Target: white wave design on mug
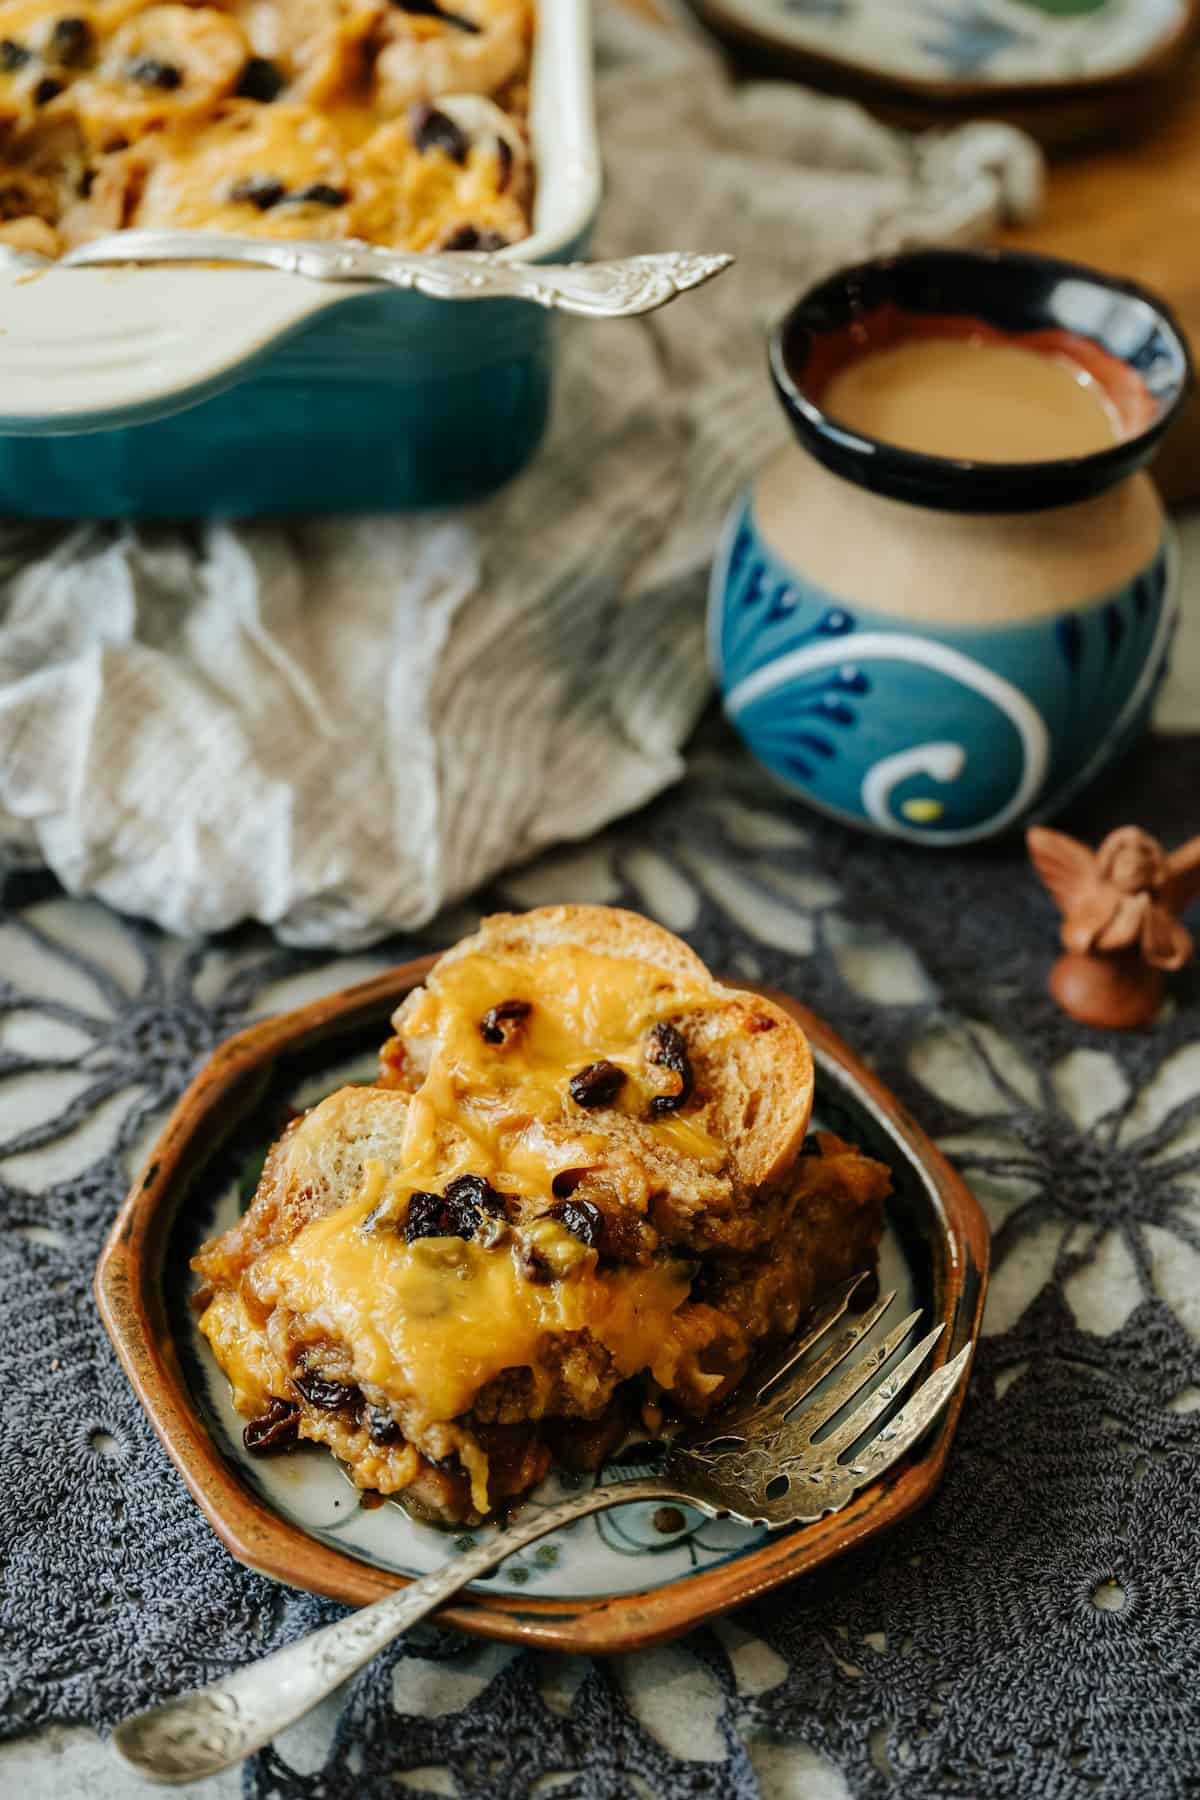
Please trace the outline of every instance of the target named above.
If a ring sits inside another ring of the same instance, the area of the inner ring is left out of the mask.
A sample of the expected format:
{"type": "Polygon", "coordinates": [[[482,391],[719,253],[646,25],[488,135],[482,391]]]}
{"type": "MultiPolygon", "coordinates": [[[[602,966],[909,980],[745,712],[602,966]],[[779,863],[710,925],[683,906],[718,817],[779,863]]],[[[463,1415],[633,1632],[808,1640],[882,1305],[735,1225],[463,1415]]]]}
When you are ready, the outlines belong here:
{"type": "Polygon", "coordinates": [[[1050,734],[1039,712],[1014,685],[954,648],[911,635],[868,632],[835,642],[797,649],[749,675],[732,689],[726,699],[726,709],[733,719],[754,701],[817,669],[875,659],[913,663],[947,676],[995,705],[1013,725],[1022,744],[1023,768],[1015,791],[1005,805],[988,819],[968,828],[940,829],[910,827],[895,818],[889,810],[890,796],[902,778],[921,771],[942,782],[958,779],[966,768],[967,754],[962,746],[942,741],[915,746],[881,760],[864,775],[861,789],[863,806],[874,824],[892,835],[919,842],[960,843],[996,833],[1021,815],[1032,803],[1045,780],[1050,756],[1050,734]]]}

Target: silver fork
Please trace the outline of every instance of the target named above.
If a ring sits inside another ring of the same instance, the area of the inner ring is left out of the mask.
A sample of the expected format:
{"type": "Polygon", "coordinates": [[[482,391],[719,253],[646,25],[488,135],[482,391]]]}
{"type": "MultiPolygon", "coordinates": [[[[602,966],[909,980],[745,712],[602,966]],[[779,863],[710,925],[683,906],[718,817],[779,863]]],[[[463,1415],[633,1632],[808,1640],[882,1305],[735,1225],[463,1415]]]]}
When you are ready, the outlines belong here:
{"type": "Polygon", "coordinates": [[[525,1545],[586,1516],[629,1502],[672,1501],[744,1523],[774,1528],[810,1522],[844,1507],[858,1490],[887,1470],[921,1437],[951,1397],[970,1359],[970,1343],[925,1381],[871,1439],[866,1434],[900,1397],[941,1336],[942,1324],[929,1331],[843,1420],[839,1416],[857,1393],[890,1362],[922,1315],[914,1311],[829,1386],[820,1387],[884,1315],[896,1294],[883,1294],[812,1360],[807,1354],[834,1329],[865,1277],[860,1275],[831,1299],[772,1361],[756,1372],[753,1383],[703,1424],[669,1443],[660,1474],[621,1480],[576,1494],[513,1524],[406,1587],[200,1690],[180,1696],[121,1722],[111,1740],[120,1758],[142,1778],[174,1785],[212,1775],[250,1755],[296,1721],[407,1629],[525,1545]],[[791,1417],[809,1395],[815,1395],[798,1419],[791,1417]]]}

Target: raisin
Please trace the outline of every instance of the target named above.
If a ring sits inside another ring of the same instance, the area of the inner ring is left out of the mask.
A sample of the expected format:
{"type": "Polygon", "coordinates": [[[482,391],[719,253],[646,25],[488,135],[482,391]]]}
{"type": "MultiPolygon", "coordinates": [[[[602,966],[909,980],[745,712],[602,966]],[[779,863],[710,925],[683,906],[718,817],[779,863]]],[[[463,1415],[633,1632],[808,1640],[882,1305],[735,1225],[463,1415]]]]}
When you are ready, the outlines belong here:
{"type": "Polygon", "coordinates": [[[555,1220],[589,1248],[598,1248],[606,1223],[603,1214],[591,1201],[566,1200],[550,1208],[547,1216],[555,1220]]]}
{"type": "Polygon", "coordinates": [[[804,1139],[801,1150],[802,1155],[808,1157],[820,1157],[822,1153],[819,1137],[814,1133],[808,1133],[804,1139]]]}
{"type": "Polygon", "coordinates": [[[420,1239],[431,1237],[457,1237],[468,1241],[475,1236],[479,1223],[479,1211],[469,1198],[456,1199],[426,1191],[416,1191],[411,1195],[405,1229],[406,1241],[410,1244],[420,1239]]]}
{"type": "Polygon", "coordinates": [[[294,1403],[273,1397],[266,1413],[248,1423],[243,1432],[243,1443],[248,1451],[258,1454],[290,1449],[296,1443],[299,1420],[298,1409],[294,1403]]]}
{"type": "Polygon", "coordinates": [[[442,251],[457,252],[493,252],[507,247],[509,240],[497,232],[490,230],[482,230],[470,223],[457,228],[441,245],[442,251]]]}
{"type": "Polygon", "coordinates": [[[48,103],[64,91],[64,83],[53,77],[47,76],[39,80],[33,92],[33,97],[36,105],[40,106],[48,103]]]}
{"type": "Polygon", "coordinates": [[[372,1406],[367,1409],[367,1431],[370,1442],[378,1446],[388,1446],[403,1440],[403,1433],[401,1428],[387,1412],[380,1408],[372,1406]]]}
{"type": "Polygon", "coordinates": [[[361,1403],[361,1394],[357,1386],[327,1379],[308,1372],[293,1374],[292,1381],[297,1390],[308,1403],[320,1410],[332,1412],[351,1411],[361,1403]]]}
{"type": "Polygon", "coordinates": [[[76,16],[65,16],[56,22],[49,39],[46,54],[48,60],[52,60],[65,67],[79,67],[88,61],[93,47],[94,37],[92,27],[86,19],[76,16]]]}
{"type": "Polygon", "coordinates": [[[317,182],[297,191],[290,196],[290,204],[311,204],[334,208],[345,205],[348,199],[348,191],[325,183],[317,182]]]}
{"type": "Polygon", "coordinates": [[[234,91],[236,96],[267,104],[273,102],[287,84],[287,78],[279,66],[266,57],[252,56],[245,63],[234,91]]]}
{"type": "Polygon", "coordinates": [[[502,193],[506,191],[511,181],[514,163],[514,157],[511,145],[504,138],[497,138],[496,149],[498,168],[497,191],[502,193]]]}
{"type": "MultiPolygon", "coordinates": [[[[532,1011],[531,1003],[517,999],[510,999],[489,1008],[479,1028],[480,1034],[484,1041],[493,1044],[505,1044],[516,1034],[516,1030],[532,1011]]],[[[452,244],[444,248],[453,248],[452,244]]]]}
{"type": "Polygon", "coordinates": [[[765,1015],[751,1014],[746,1020],[746,1030],[751,1033],[760,1033],[774,1029],[776,1025],[775,1020],[765,1015]]]}
{"type": "Polygon", "coordinates": [[[0,43],[0,70],[11,72],[26,66],[33,58],[33,52],[26,46],[10,38],[4,38],[0,43]]]}
{"type": "Polygon", "coordinates": [[[660,1115],[679,1109],[691,1096],[694,1086],[694,1078],[684,1038],[675,1026],[660,1021],[649,1034],[646,1055],[651,1064],[665,1068],[678,1078],[679,1085],[676,1092],[654,1096],[650,1104],[651,1114],[660,1115]]]}
{"type": "Polygon", "coordinates": [[[483,1176],[468,1172],[452,1180],[445,1189],[445,1200],[453,1202],[469,1202],[479,1210],[500,1218],[506,1217],[506,1210],[503,1198],[483,1176]]]}
{"type": "Polygon", "coordinates": [[[390,0],[391,4],[413,16],[421,16],[434,18],[444,23],[471,34],[478,34],[482,29],[480,25],[463,15],[443,8],[437,0],[390,0]]]}
{"type": "Polygon", "coordinates": [[[423,154],[433,150],[440,150],[451,160],[459,164],[465,164],[469,148],[467,137],[458,125],[447,114],[428,104],[421,104],[413,107],[410,113],[410,133],[415,147],[423,154]]]}
{"type": "Polygon", "coordinates": [[[611,1105],[627,1078],[624,1072],[608,1061],[602,1060],[586,1066],[571,1077],[568,1085],[571,1098],[580,1106],[587,1108],[611,1105]]]}
{"type": "Polygon", "coordinates": [[[285,198],[287,190],[283,182],[269,175],[252,175],[235,183],[229,193],[229,200],[233,203],[246,203],[254,206],[261,211],[266,211],[278,204],[285,198]]]}
{"type": "Polygon", "coordinates": [[[131,58],[125,67],[128,79],[143,87],[156,89],[165,92],[177,90],[183,83],[183,75],[179,67],[151,56],[131,58]]]}

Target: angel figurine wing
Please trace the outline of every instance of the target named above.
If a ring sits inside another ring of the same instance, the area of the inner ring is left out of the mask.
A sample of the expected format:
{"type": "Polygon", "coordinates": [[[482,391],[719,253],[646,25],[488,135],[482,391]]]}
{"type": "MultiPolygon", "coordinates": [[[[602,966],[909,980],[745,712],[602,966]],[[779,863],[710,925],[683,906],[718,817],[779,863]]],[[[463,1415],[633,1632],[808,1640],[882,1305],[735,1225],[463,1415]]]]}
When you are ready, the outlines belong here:
{"type": "Polygon", "coordinates": [[[1155,902],[1150,905],[1141,926],[1140,935],[1141,953],[1149,966],[1172,972],[1184,968],[1192,958],[1194,947],[1192,936],[1163,904],[1155,902]]]}
{"type": "Polygon", "coordinates": [[[1065,834],[1042,827],[1031,827],[1026,834],[1027,847],[1037,873],[1056,903],[1063,917],[1061,940],[1066,949],[1077,952],[1087,952],[1113,920],[1123,896],[1099,874],[1096,856],[1087,846],[1065,834]]]}
{"type": "Polygon", "coordinates": [[[1174,914],[1178,914],[1195,899],[1200,896],[1200,836],[1199,835],[1167,855],[1168,872],[1156,898],[1174,914]]]}

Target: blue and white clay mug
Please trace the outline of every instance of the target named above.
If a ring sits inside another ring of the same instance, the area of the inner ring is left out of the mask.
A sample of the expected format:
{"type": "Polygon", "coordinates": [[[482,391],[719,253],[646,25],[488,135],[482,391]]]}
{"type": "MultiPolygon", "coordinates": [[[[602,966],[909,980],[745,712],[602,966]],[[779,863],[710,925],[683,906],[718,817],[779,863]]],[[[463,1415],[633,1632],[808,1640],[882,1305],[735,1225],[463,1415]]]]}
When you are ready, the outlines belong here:
{"type": "Polygon", "coordinates": [[[797,441],[773,458],[733,510],[714,566],[709,613],[710,653],[727,712],[758,759],[793,793],[850,824],[927,844],[963,844],[1053,814],[1126,749],[1143,728],[1166,664],[1177,608],[1171,538],[1146,466],[1191,383],[1187,348],[1167,309],[1145,291],[1066,262],[1020,253],[927,250],[846,269],[808,293],[773,331],[770,346],[771,375],[797,441]],[[981,331],[1082,359],[1123,423],[1112,447],[1053,461],[1005,463],[951,459],[898,448],[842,426],[820,408],[824,385],[851,356],[896,342],[914,319],[919,333],[981,331]]]}

